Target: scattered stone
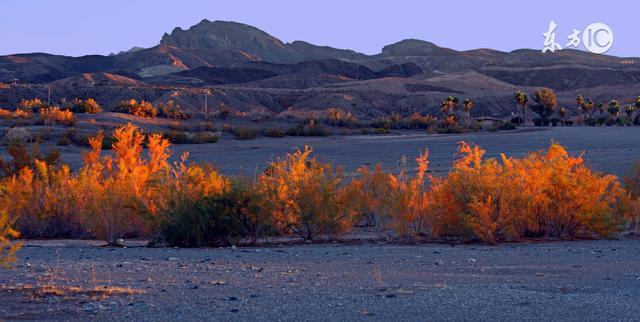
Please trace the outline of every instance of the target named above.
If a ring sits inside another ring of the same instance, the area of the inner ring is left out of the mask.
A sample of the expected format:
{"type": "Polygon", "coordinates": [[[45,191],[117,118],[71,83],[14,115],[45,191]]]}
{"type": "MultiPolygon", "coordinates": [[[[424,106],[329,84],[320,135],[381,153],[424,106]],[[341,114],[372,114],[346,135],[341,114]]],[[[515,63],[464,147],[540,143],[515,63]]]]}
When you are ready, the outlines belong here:
{"type": "Polygon", "coordinates": [[[114,245],[120,247],[126,247],[124,239],[121,238],[116,240],[114,245]]]}

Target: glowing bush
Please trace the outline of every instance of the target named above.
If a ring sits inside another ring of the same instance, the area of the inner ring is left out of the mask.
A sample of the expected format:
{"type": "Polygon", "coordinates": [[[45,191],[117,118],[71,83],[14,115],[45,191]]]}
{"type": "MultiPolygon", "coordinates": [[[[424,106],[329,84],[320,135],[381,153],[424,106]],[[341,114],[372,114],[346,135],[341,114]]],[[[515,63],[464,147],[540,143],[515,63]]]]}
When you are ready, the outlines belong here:
{"type": "Polygon", "coordinates": [[[347,230],[353,225],[356,212],[352,205],[351,198],[355,193],[353,186],[346,184],[342,170],[333,168],[331,164],[318,162],[315,158],[311,156],[312,150],[306,146],[304,151],[297,151],[287,155],[284,159],[272,163],[267,171],[259,177],[257,187],[261,200],[260,209],[273,219],[276,225],[285,233],[292,232],[306,240],[310,240],[321,234],[339,234],[347,230]]]}
{"type": "Polygon", "coordinates": [[[72,101],[73,107],[73,111],[78,113],[82,113],[95,114],[102,112],[102,108],[93,98],[89,98],[85,100],[79,99],[75,99],[72,101]]]}
{"type": "Polygon", "coordinates": [[[477,237],[487,242],[494,242],[499,239],[516,239],[526,235],[535,236],[549,236],[559,238],[576,237],[607,236],[618,229],[622,219],[617,207],[623,192],[615,176],[595,173],[585,166],[581,157],[570,157],[563,147],[555,143],[545,152],[534,152],[521,159],[512,159],[502,155],[501,162],[494,159],[483,159],[484,150],[462,143],[459,148],[460,157],[456,160],[451,173],[433,188],[435,194],[440,194],[438,203],[443,204],[443,194],[449,196],[452,205],[445,211],[440,212],[442,234],[461,235],[468,229],[477,237]]]}
{"type": "Polygon", "coordinates": [[[149,102],[142,100],[139,102],[133,98],[129,100],[120,102],[116,110],[118,112],[126,113],[141,117],[148,117],[153,118],[157,116],[158,112],[156,108],[149,102]]]}
{"type": "Polygon", "coordinates": [[[16,261],[15,255],[21,246],[21,244],[13,242],[12,239],[18,238],[20,234],[13,227],[13,222],[6,211],[0,211],[0,267],[9,268],[12,263],[16,261]]]}
{"type": "Polygon", "coordinates": [[[29,113],[37,111],[42,108],[46,108],[48,106],[43,101],[38,98],[33,98],[35,99],[22,99],[18,105],[19,109],[29,113]]]}
{"type": "Polygon", "coordinates": [[[52,125],[57,123],[69,126],[75,125],[75,120],[73,112],[68,110],[62,110],[57,107],[51,107],[49,108],[44,108],[40,109],[39,114],[39,121],[43,124],[48,125],[52,125]]]}
{"type": "MultiPolygon", "coordinates": [[[[431,229],[429,214],[430,198],[428,194],[428,182],[430,178],[427,174],[428,164],[428,150],[416,159],[418,165],[416,174],[413,178],[409,178],[407,169],[401,169],[398,175],[383,172],[378,165],[372,173],[366,168],[360,168],[361,178],[355,180],[358,186],[358,191],[363,191],[365,195],[360,195],[360,200],[364,200],[364,206],[365,212],[378,214],[374,221],[384,228],[404,237],[429,234],[431,229]]],[[[359,199],[354,197],[354,201],[359,199]]]]}

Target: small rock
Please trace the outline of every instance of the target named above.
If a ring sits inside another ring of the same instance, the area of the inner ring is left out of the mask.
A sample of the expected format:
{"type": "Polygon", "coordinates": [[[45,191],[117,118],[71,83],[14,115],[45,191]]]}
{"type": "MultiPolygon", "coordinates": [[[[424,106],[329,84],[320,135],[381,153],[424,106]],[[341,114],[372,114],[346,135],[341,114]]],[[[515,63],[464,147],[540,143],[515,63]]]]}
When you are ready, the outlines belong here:
{"type": "Polygon", "coordinates": [[[473,263],[477,262],[476,261],[476,259],[472,258],[468,259],[468,262],[473,263]]]}
{"type": "Polygon", "coordinates": [[[117,239],[114,245],[120,247],[126,247],[124,239],[120,238],[121,239],[117,239]]]}

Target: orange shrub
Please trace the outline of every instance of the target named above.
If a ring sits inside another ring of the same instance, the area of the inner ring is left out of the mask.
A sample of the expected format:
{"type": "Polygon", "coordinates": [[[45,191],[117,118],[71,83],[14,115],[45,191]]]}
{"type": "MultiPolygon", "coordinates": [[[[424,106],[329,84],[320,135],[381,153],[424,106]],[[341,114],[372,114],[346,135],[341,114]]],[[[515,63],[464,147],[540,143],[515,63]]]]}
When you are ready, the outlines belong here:
{"type": "Polygon", "coordinates": [[[12,119],[14,117],[14,113],[12,111],[0,108],[0,118],[7,119],[12,119]]]}
{"type": "Polygon", "coordinates": [[[81,113],[85,113],[94,114],[102,112],[102,108],[99,103],[92,98],[89,98],[85,100],[79,99],[75,98],[77,99],[72,100],[73,110],[74,112],[81,113]]]}
{"type": "Polygon", "coordinates": [[[56,123],[62,124],[64,125],[71,126],[75,124],[75,120],[73,112],[68,110],[62,110],[58,107],[52,107],[48,108],[41,108],[39,112],[39,121],[46,125],[52,125],[56,123]]]}
{"type": "Polygon", "coordinates": [[[7,209],[21,232],[28,237],[75,237],[96,236],[113,245],[120,237],[139,235],[153,235],[165,219],[159,215],[187,200],[215,195],[228,190],[230,185],[229,180],[208,166],[186,166],[186,157],[174,166],[169,165],[169,142],[158,134],[144,136],[133,124],[116,129],[114,135],[115,141],[112,145],[113,156],[100,157],[103,144],[103,133],[89,139],[90,150],[84,154],[84,165],[77,174],[72,174],[67,166],[58,167],[48,163],[38,154],[30,154],[23,148],[11,149],[14,159],[10,162],[0,162],[0,166],[8,177],[2,181],[4,188],[0,190],[0,209],[7,209]],[[148,156],[143,156],[143,146],[146,142],[148,156]]]}
{"type": "Polygon", "coordinates": [[[34,99],[22,99],[19,104],[19,109],[29,112],[34,112],[38,110],[47,106],[41,99],[37,98],[32,98],[34,99]]]}
{"type": "Polygon", "coordinates": [[[526,235],[535,236],[549,236],[559,238],[575,237],[608,236],[619,228],[622,218],[618,208],[623,192],[615,176],[595,173],[585,166],[581,157],[571,157],[561,145],[555,143],[545,152],[534,152],[521,159],[508,158],[502,154],[501,161],[483,158],[484,150],[461,142],[459,149],[460,156],[455,162],[451,173],[433,188],[441,200],[445,194],[452,204],[447,211],[440,212],[442,234],[463,234],[466,229],[470,230],[475,236],[487,242],[494,242],[499,239],[516,239],[526,235]]]}
{"type": "Polygon", "coordinates": [[[138,101],[134,99],[131,99],[127,101],[123,101],[119,103],[116,111],[124,113],[128,113],[135,116],[144,117],[150,117],[152,118],[157,116],[158,112],[156,108],[149,102],[144,100],[138,101]]]}
{"type": "Polygon", "coordinates": [[[356,212],[353,206],[351,198],[355,193],[354,186],[345,183],[343,173],[340,168],[336,169],[329,163],[321,163],[311,156],[312,150],[306,146],[303,152],[299,150],[287,156],[283,159],[272,163],[267,171],[260,176],[257,183],[257,190],[261,199],[260,207],[266,216],[272,217],[283,232],[291,232],[309,241],[321,234],[340,234],[352,226],[356,212]]]}
{"type": "Polygon", "coordinates": [[[20,234],[13,227],[13,222],[10,218],[7,212],[3,210],[4,211],[0,211],[0,267],[9,268],[11,267],[10,264],[16,261],[15,255],[21,246],[21,244],[13,242],[12,239],[18,238],[20,234]]]}
{"type": "Polygon", "coordinates": [[[416,175],[410,179],[406,169],[402,169],[398,175],[390,173],[383,173],[379,164],[372,173],[366,168],[359,169],[361,177],[355,180],[359,187],[359,191],[365,192],[359,196],[364,201],[365,212],[379,214],[376,221],[378,225],[401,236],[406,237],[426,234],[430,233],[429,211],[430,199],[428,192],[428,181],[431,177],[427,175],[428,163],[428,150],[416,159],[418,165],[416,175]]]}
{"type": "Polygon", "coordinates": [[[109,156],[100,159],[103,137],[102,133],[88,141],[92,149],[84,155],[85,165],[80,171],[78,178],[80,182],[80,192],[85,198],[84,210],[87,214],[87,225],[96,236],[105,239],[108,243],[113,244],[119,239],[132,234],[139,234],[145,231],[145,216],[152,216],[157,214],[156,200],[161,199],[158,195],[160,188],[159,184],[162,177],[169,174],[168,156],[168,141],[155,134],[148,137],[149,156],[145,159],[142,155],[143,144],[145,140],[145,136],[137,130],[136,126],[129,125],[116,129],[114,133],[115,141],[112,146],[113,157],[109,156]]]}
{"type": "Polygon", "coordinates": [[[636,162],[633,166],[632,170],[627,174],[624,179],[624,185],[627,191],[626,202],[627,200],[627,207],[625,213],[630,229],[635,230],[640,229],[640,162],[636,162]]]}

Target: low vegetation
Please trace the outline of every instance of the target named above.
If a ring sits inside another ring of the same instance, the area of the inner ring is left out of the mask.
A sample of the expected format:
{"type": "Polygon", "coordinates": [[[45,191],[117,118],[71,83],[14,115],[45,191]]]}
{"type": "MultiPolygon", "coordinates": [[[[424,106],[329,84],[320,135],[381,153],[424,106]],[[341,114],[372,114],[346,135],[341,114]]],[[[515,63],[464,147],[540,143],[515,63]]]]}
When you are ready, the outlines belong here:
{"type": "Polygon", "coordinates": [[[138,101],[134,99],[129,100],[120,102],[117,107],[115,111],[117,112],[126,113],[136,116],[141,117],[148,117],[153,118],[157,116],[158,112],[156,108],[149,102],[144,100],[138,101]]]}
{"type": "Polygon", "coordinates": [[[19,232],[25,237],[97,237],[115,245],[120,238],[144,236],[153,238],[157,243],[184,246],[227,245],[271,235],[295,235],[309,241],[324,236],[335,238],[359,225],[372,225],[384,230],[389,239],[442,239],[475,240],[491,243],[541,237],[558,239],[608,237],[626,228],[638,229],[640,165],[621,184],[615,176],[597,173],[587,167],[580,156],[571,156],[558,144],[552,144],[548,150],[533,152],[519,159],[503,155],[498,159],[486,158],[481,147],[461,143],[451,171],[445,177],[433,176],[428,172],[428,151],[417,157],[415,169],[404,159],[398,171],[384,171],[381,166],[360,169],[355,176],[345,174],[341,168],[317,160],[309,147],[274,161],[262,174],[250,181],[225,176],[207,164],[188,164],[186,154],[176,163],[169,163],[169,140],[158,134],[146,135],[130,124],[115,130],[111,156],[101,156],[105,136],[101,133],[89,139],[90,150],[84,154],[84,166],[75,173],[55,160],[16,146],[12,153],[14,160],[2,162],[3,178],[0,182],[0,239],[3,263],[8,264],[18,247],[10,242],[19,232]]]}
{"type": "Polygon", "coordinates": [[[258,134],[258,130],[254,128],[242,127],[234,127],[232,130],[233,136],[234,134],[235,139],[240,140],[250,140],[256,138],[258,134]]]}

